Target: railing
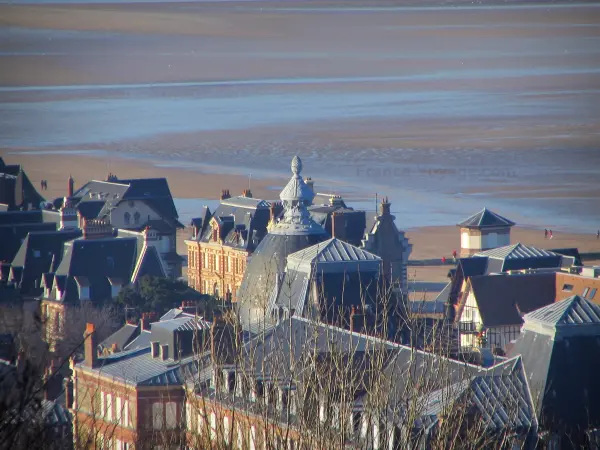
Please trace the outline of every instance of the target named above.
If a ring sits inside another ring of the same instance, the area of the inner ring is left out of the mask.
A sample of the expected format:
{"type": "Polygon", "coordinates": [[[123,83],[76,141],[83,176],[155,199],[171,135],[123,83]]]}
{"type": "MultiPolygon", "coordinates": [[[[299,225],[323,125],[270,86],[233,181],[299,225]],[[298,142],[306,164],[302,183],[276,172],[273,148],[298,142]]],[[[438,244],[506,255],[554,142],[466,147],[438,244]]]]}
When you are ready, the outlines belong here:
{"type": "Polygon", "coordinates": [[[475,333],[479,332],[478,328],[478,324],[474,322],[459,322],[459,331],[462,333],[475,333]]]}

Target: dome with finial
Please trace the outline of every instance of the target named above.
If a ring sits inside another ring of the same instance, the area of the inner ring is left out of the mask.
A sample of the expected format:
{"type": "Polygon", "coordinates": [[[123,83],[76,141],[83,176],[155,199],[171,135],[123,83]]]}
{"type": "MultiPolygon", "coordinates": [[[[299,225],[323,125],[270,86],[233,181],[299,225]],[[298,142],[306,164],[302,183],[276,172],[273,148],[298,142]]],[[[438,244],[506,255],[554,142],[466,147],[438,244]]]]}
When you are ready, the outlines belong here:
{"type": "Polygon", "coordinates": [[[293,175],[280,196],[284,210],[283,217],[272,225],[268,233],[258,245],[247,266],[242,283],[238,292],[237,310],[242,324],[246,328],[262,321],[265,317],[265,309],[270,297],[279,286],[278,282],[285,270],[286,260],[288,255],[330,238],[324,228],[313,220],[307,208],[314,198],[314,193],[305,183],[301,176],[302,164],[300,158],[296,156],[292,161],[291,167],[293,175]]]}
{"type": "Polygon", "coordinates": [[[292,176],[289,181],[280,194],[280,199],[285,203],[286,202],[291,203],[293,207],[296,203],[301,202],[306,206],[310,206],[315,196],[313,191],[305,182],[301,176],[302,168],[302,160],[297,156],[295,156],[292,161],[291,166],[292,176]]]}

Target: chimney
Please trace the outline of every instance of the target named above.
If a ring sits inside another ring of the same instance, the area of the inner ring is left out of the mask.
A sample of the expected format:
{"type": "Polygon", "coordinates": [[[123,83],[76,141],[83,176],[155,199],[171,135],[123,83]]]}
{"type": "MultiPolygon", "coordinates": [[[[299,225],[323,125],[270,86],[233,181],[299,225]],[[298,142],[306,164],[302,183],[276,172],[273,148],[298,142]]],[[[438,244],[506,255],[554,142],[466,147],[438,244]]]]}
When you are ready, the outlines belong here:
{"type": "Polygon", "coordinates": [[[159,355],[159,351],[160,343],[157,341],[152,341],[151,344],[151,357],[153,358],[157,358],[159,355]]]}
{"type": "Polygon", "coordinates": [[[68,181],[68,196],[69,198],[73,196],[74,190],[74,180],[70,174],[68,181]]]}
{"type": "Polygon", "coordinates": [[[163,361],[164,361],[168,360],[169,356],[168,345],[166,344],[162,344],[164,345],[160,345],[160,356],[163,361]]]}
{"type": "Polygon", "coordinates": [[[388,197],[386,197],[382,199],[380,207],[380,215],[383,216],[388,216],[392,213],[390,213],[390,208],[391,204],[388,199],[388,197]]]}
{"type": "Polygon", "coordinates": [[[84,357],[85,355],[84,364],[91,368],[96,368],[98,365],[98,354],[97,350],[98,346],[97,339],[95,331],[95,325],[92,323],[87,323],[86,328],[84,335],[84,357]]]}
{"type": "Polygon", "coordinates": [[[243,192],[243,197],[249,198],[253,198],[252,193],[250,189],[244,189],[243,192]]]}
{"type": "Polygon", "coordinates": [[[220,199],[223,200],[229,199],[231,197],[229,189],[223,189],[221,195],[220,199]]]}
{"type": "Polygon", "coordinates": [[[311,190],[314,194],[314,182],[311,177],[306,177],[305,179],[305,183],[311,190]]]}
{"type": "Polygon", "coordinates": [[[72,409],[73,407],[73,402],[74,398],[73,393],[73,382],[71,377],[68,377],[63,380],[64,385],[65,399],[65,404],[68,409],[72,409]]]}
{"type": "Polygon", "coordinates": [[[156,321],[156,313],[142,313],[142,316],[140,320],[141,331],[150,331],[151,327],[151,322],[156,321]]]}
{"type": "Polygon", "coordinates": [[[352,306],[350,317],[350,330],[354,332],[363,333],[365,332],[365,316],[360,307],[352,306]]]}
{"type": "Polygon", "coordinates": [[[152,229],[148,226],[146,226],[143,232],[144,242],[146,246],[151,242],[154,242],[158,240],[158,234],[156,230],[152,229]]]}
{"type": "Polygon", "coordinates": [[[109,237],[113,237],[113,228],[108,221],[101,219],[89,219],[91,220],[83,219],[83,239],[93,239],[109,237]]]}
{"type": "Polygon", "coordinates": [[[345,240],[346,236],[346,230],[345,217],[343,213],[333,212],[331,219],[331,234],[333,238],[336,238],[341,240],[345,240]]]}
{"type": "Polygon", "coordinates": [[[78,213],[76,209],[72,206],[70,197],[63,197],[63,204],[59,211],[60,215],[60,230],[69,229],[73,229],[78,227],[78,213]]]}

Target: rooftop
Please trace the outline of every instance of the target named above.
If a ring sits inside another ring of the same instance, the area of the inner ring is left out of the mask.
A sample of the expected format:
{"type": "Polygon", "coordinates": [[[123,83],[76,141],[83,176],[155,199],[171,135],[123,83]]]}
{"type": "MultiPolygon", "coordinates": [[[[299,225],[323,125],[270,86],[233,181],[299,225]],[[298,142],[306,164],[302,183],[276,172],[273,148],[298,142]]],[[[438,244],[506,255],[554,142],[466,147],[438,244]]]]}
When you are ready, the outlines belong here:
{"type": "Polygon", "coordinates": [[[482,210],[459,223],[458,226],[469,228],[481,228],[504,227],[511,227],[515,225],[515,223],[485,208],[482,209],[482,210]]]}

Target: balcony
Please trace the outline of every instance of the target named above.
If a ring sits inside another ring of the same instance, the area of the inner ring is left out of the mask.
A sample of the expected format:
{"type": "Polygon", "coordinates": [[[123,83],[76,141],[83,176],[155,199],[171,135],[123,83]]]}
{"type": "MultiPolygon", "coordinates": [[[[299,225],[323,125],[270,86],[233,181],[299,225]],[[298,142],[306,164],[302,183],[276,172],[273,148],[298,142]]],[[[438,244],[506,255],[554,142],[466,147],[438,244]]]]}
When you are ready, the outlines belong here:
{"type": "Polygon", "coordinates": [[[480,327],[479,323],[471,322],[459,322],[459,331],[462,333],[477,333],[480,331],[479,328],[480,327]]]}

